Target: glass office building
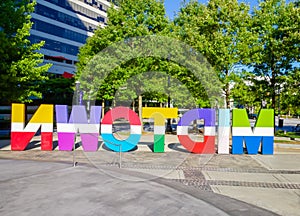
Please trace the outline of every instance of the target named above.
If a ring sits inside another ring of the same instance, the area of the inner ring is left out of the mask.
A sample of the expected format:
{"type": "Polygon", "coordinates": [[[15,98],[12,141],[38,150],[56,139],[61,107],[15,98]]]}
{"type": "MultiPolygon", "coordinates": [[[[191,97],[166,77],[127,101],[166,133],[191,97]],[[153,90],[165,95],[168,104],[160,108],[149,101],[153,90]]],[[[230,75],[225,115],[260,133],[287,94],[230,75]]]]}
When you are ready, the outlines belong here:
{"type": "Polygon", "coordinates": [[[30,40],[34,43],[44,40],[45,44],[40,51],[44,56],[44,62],[53,64],[49,71],[55,77],[62,76],[62,75],[71,77],[76,71],[77,56],[79,49],[86,41],[87,37],[92,36],[95,29],[99,27],[105,27],[107,20],[107,14],[106,12],[112,1],[104,0],[37,0],[35,11],[32,16],[33,25],[31,31],[30,40]]]}

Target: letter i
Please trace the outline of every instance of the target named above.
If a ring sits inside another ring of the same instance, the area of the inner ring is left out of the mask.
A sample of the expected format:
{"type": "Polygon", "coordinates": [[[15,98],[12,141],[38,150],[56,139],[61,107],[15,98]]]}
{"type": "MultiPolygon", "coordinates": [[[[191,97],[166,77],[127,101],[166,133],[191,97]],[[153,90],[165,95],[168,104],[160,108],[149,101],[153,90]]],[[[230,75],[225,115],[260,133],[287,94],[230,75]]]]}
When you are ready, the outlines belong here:
{"type": "Polygon", "coordinates": [[[219,109],[218,120],[218,154],[229,154],[229,146],[230,128],[230,110],[228,109],[219,109]]]}

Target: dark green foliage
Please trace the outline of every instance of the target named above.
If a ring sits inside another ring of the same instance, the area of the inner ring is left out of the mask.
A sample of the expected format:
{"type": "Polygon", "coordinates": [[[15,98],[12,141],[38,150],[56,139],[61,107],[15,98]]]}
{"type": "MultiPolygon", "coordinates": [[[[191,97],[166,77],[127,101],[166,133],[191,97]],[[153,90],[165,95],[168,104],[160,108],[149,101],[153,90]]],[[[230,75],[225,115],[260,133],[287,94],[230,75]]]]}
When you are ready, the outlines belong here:
{"type": "Polygon", "coordinates": [[[31,101],[29,96],[41,97],[41,94],[36,91],[36,87],[40,84],[40,81],[45,79],[44,73],[48,70],[49,65],[39,66],[42,62],[42,55],[36,52],[36,50],[40,49],[43,43],[35,44],[31,44],[28,38],[32,24],[30,20],[30,13],[33,12],[35,3],[30,3],[30,0],[5,0],[0,2],[0,82],[0,102],[3,103],[8,104],[12,102],[26,102],[31,101]]]}

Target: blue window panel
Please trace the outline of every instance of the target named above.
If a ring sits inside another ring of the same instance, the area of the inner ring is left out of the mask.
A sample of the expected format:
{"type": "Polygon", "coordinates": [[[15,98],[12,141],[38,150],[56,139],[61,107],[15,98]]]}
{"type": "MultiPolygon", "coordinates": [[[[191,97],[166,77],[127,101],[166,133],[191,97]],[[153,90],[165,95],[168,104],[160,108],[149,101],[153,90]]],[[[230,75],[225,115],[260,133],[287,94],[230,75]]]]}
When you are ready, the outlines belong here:
{"type": "Polygon", "coordinates": [[[86,35],[81,34],[64,28],[41,21],[40,20],[32,19],[33,23],[34,21],[33,29],[43,32],[60,37],[78,42],[83,43],[85,43],[88,36],[86,35]]]}
{"type": "MultiPolygon", "coordinates": [[[[98,27],[96,26],[81,20],[80,19],[69,15],[59,11],[52,9],[40,4],[37,4],[35,8],[35,13],[49,18],[72,26],[83,30],[92,32],[98,27]]],[[[103,21],[104,23],[104,19],[103,17],[103,21]]]]}
{"type": "MultiPolygon", "coordinates": [[[[68,1],[64,0],[44,0],[46,1],[59,6],[66,9],[70,11],[72,11],[76,13],[86,17],[93,20],[98,21],[99,21],[99,17],[100,18],[104,20],[104,18],[98,14],[86,8],[81,6],[77,7],[77,10],[74,10],[68,1]],[[89,12],[90,13],[87,13],[87,9],[89,12]],[[92,15],[87,15],[90,14],[92,15]]],[[[101,4],[98,7],[99,10],[106,12],[106,10],[104,10],[101,4]]]]}
{"type": "Polygon", "coordinates": [[[74,46],[57,41],[52,40],[45,38],[33,35],[30,35],[29,40],[33,43],[38,43],[41,41],[45,41],[45,45],[42,48],[55,51],[64,53],[72,55],[77,55],[79,51],[79,48],[76,46],[74,46]]]}

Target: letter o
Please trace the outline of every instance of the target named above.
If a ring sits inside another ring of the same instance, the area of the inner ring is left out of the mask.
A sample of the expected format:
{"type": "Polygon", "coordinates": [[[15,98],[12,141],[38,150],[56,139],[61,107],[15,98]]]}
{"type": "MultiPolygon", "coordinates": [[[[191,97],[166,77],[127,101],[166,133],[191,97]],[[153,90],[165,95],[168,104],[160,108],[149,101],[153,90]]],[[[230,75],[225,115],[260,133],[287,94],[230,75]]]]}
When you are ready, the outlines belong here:
{"type": "Polygon", "coordinates": [[[114,151],[119,152],[119,151],[126,152],[131,150],[135,148],[139,141],[141,136],[142,126],[141,127],[141,122],[137,114],[132,110],[126,107],[116,107],[106,113],[101,123],[101,133],[103,141],[108,148],[114,151]],[[130,127],[130,136],[125,140],[119,140],[114,137],[112,129],[113,123],[116,119],[121,119],[119,118],[123,118],[129,121],[130,127]]]}

